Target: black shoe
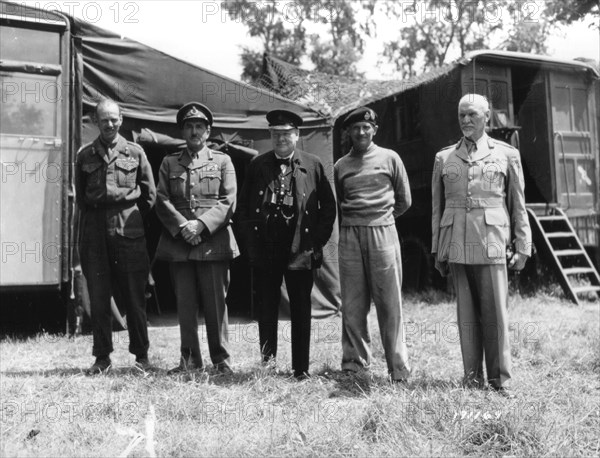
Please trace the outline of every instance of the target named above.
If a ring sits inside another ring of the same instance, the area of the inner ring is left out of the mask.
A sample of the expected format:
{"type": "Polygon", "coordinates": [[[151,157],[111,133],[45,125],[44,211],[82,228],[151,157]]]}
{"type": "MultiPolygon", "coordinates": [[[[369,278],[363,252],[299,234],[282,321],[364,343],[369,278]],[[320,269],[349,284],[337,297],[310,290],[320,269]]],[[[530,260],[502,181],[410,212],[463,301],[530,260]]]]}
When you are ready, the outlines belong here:
{"type": "Polygon", "coordinates": [[[475,378],[465,378],[462,383],[464,388],[467,389],[483,389],[485,385],[484,384],[483,380],[475,378]]]}
{"type": "Polygon", "coordinates": [[[96,375],[106,373],[110,370],[111,366],[111,362],[110,357],[106,356],[97,357],[95,363],[89,368],[85,371],[87,375],[96,375]]]}
{"type": "Polygon", "coordinates": [[[305,380],[310,378],[311,377],[308,371],[295,371],[294,374],[294,378],[299,381],[305,380]]]}
{"type": "Polygon", "coordinates": [[[500,386],[500,387],[492,385],[490,385],[491,389],[499,395],[508,399],[513,399],[517,396],[516,395],[513,391],[506,387],[500,386]]]}
{"type": "Polygon", "coordinates": [[[214,365],[214,368],[218,374],[223,375],[232,375],[235,373],[234,372],[231,368],[227,362],[222,362],[214,365]]]}
{"type": "Polygon", "coordinates": [[[198,364],[188,360],[181,359],[179,365],[167,371],[167,375],[175,375],[191,371],[201,371],[204,369],[202,364],[198,364]]]}
{"type": "Polygon", "coordinates": [[[148,372],[153,370],[155,369],[151,364],[147,356],[137,356],[136,358],[135,367],[140,370],[144,372],[148,372]]]}

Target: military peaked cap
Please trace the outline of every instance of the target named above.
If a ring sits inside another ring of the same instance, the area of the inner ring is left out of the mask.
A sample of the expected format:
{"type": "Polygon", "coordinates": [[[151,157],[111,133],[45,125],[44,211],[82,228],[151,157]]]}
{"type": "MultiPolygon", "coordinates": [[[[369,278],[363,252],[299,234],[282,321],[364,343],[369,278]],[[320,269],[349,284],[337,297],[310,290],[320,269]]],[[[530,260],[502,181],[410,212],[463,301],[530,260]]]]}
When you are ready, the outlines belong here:
{"type": "Polygon", "coordinates": [[[357,122],[366,122],[370,123],[374,126],[377,125],[377,115],[373,109],[366,107],[361,107],[356,109],[346,116],[341,127],[346,128],[357,122]]]}
{"type": "Polygon", "coordinates": [[[295,128],[297,128],[303,124],[303,119],[297,114],[293,112],[285,110],[272,110],[267,113],[266,116],[270,129],[277,130],[285,130],[295,128]]]}
{"type": "Polygon", "coordinates": [[[201,103],[197,102],[189,102],[180,108],[177,113],[177,123],[180,128],[183,128],[184,121],[191,119],[198,119],[206,121],[209,126],[212,126],[213,122],[213,117],[212,113],[208,107],[201,103]]]}

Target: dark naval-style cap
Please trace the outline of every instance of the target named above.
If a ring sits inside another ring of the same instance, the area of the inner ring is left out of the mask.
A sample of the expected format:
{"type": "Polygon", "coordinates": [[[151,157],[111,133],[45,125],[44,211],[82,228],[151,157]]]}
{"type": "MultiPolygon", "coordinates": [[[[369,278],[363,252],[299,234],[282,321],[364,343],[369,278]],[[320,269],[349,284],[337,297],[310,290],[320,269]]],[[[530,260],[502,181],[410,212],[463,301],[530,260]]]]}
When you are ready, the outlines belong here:
{"type": "Polygon", "coordinates": [[[303,124],[303,119],[297,114],[293,112],[286,110],[272,110],[266,114],[266,118],[269,124],[269,128],[273,130],[286,130],[290,129],[297,128],[303,124]]]}
{"type": "Polygon", "coordinates": [[[343,122],[342,127],[346,128],[357,122],[366,122],[370,123],[374,126],[377,125],[377,115],[375,111],[370,108],[366,107],[361,107],[356,109],[347,115],[343,122]]]}
{"type": "Polygon", "coordinates": [[[213,117],[212,113],[208,107],[201,103],[197,102],[189,102],[180,108],[177,113],[177,123],[180,128],[182,128],[185,121],[192,119],[198,119],[206,121],[209,126],[212,126],[213,122],[213,117]]]}

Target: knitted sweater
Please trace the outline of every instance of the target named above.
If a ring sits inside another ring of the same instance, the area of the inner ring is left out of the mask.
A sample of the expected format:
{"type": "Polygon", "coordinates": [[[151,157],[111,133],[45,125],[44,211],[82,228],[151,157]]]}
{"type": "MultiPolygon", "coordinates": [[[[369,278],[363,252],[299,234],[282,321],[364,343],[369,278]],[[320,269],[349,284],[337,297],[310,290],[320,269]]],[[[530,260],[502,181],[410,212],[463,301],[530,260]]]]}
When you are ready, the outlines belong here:
{"type": "Polygon", "coordinates": [[[348,154],[337,161],[334,167],[334,178],[342,226],[381,226],[394,224],[394,219],[404,213],[411,205],[411,194],[407,174],[403,163],[398,154],[391,150],[379,147],[372,143],[364,154],[358,154],[352,149],[348,154]]]}

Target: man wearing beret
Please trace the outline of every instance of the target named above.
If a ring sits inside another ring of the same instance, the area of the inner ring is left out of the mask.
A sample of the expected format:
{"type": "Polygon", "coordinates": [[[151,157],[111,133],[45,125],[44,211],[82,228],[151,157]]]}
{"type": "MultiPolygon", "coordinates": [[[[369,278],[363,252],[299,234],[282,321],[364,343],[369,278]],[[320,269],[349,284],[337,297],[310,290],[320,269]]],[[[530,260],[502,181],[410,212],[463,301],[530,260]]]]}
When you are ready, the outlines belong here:
{"type": "Polygon", "coordinates": [[[119,296],[126,307],[130,352],[136,355],[136,366],[143,371],[151,369],[147,354],[149,346],[147,326],[145,291],[149,270],[143,218],[153,206],[156,198],[156,190],[151,168],[143,149],[138,145],[125,139],[118,134],[123,119],[120,108],[116,102],[106,99],[96,104],[94,120],[100,131],[99,137],[93,142],[82,147],[77,155],[75,167],[75,181],[76,197],[81,218],[81,234],[80,257],[89,292],[93,333],[93,353],[97,361],[85,372],[89,375],[99,374],[108,370],[111,366],[110,354],[113,350],[112,332],[111,295],[119,296]]]}
{"type": "Polygon", "coordinates": [[[308,377],[311,317],[311,292],[313,284],[313,270],[321,266],[323,258],[322,248],[330,238],[336,214],[335,200],[323,166],[318,157],[296,148],[299,137],[299,128],[303,121],[299,115],[286,110],[273,110],[266,114],[272,140],[273,150],[255,157],[249,165],[244,182],[239,209],[239,221],[250,263],[254,270],[260,301],[258,315],[260,345],[264,363],[277,356],[278,313],[281,295],[280,288],[284,277],[290,300],[292,361],[292,366],[295,378],[302,379],[308,377]]]}
{"type": "Polygon", "coordinates": [[[169,262],[172,281],[176,297],[181,340],[181,355],[179,365],[169,371],[170,375],[203,368],[198,336],[198,311],[201,306],[204,311],[210,357],[217,373],[232,374],[228,347],[228,314],[225,300],[229,284],[229,262],[239,254],[238,249],[230,224],[236,202],[236,176],[232,162],[227,154],[207,148],[206,142],[210,135],[213,118],[211,111],[202,103],[191,102],[181,107],[177,114],[177,123],[188,146],[185,150],[165,157],[160,168],[156,212],[164,227],[156,252],[156,258],[169,262]]]}
{"type": "Polygon", "coordinates": [[[342,304],[342,369],[350,374],[370,367],[372,357],[367,319],[372,299],[375,304],[388,371],[393,382],[405,382],[410,373],[406,344],[404,340],[401,295],[402,271],[400,245],[394,220],[411,206],[411,195],[407,174],[402,161],[396,152],[379,147],[372,140],[377,131],[377,114],[369,107],[362,107],[350,113],[343,121],[343,127],[348,133],[353,146],[348,154],[337,161],[334,167],[334,176],[341,221],[339,241],[339,258],[342,304]]]}
{"type": "Polygon", "coordinates": [[[489,138],[485,132],[485,127],[490,118],[490,108],[486,98],[477,94],[467,94],[458,103],[458,120],[464,137],[456,144],[442,150],[436,155],[432,181],[432,251],[436,260],[436,267],[444,277],[451,272],[457,299],[459,332],[463,362],[465,387],[484,387],[483,360],[485,355],[488,383],[491,388],[503,396],[513,397],[507,386],[511,376],[511,358],[509,337],[507,259],[506,248],[515,237],[515,252],[510,258],[508,268],[521,270],[531,253],[531,232],[525,206],[523,173],[518,150],[505,143],[489,138]]]}

